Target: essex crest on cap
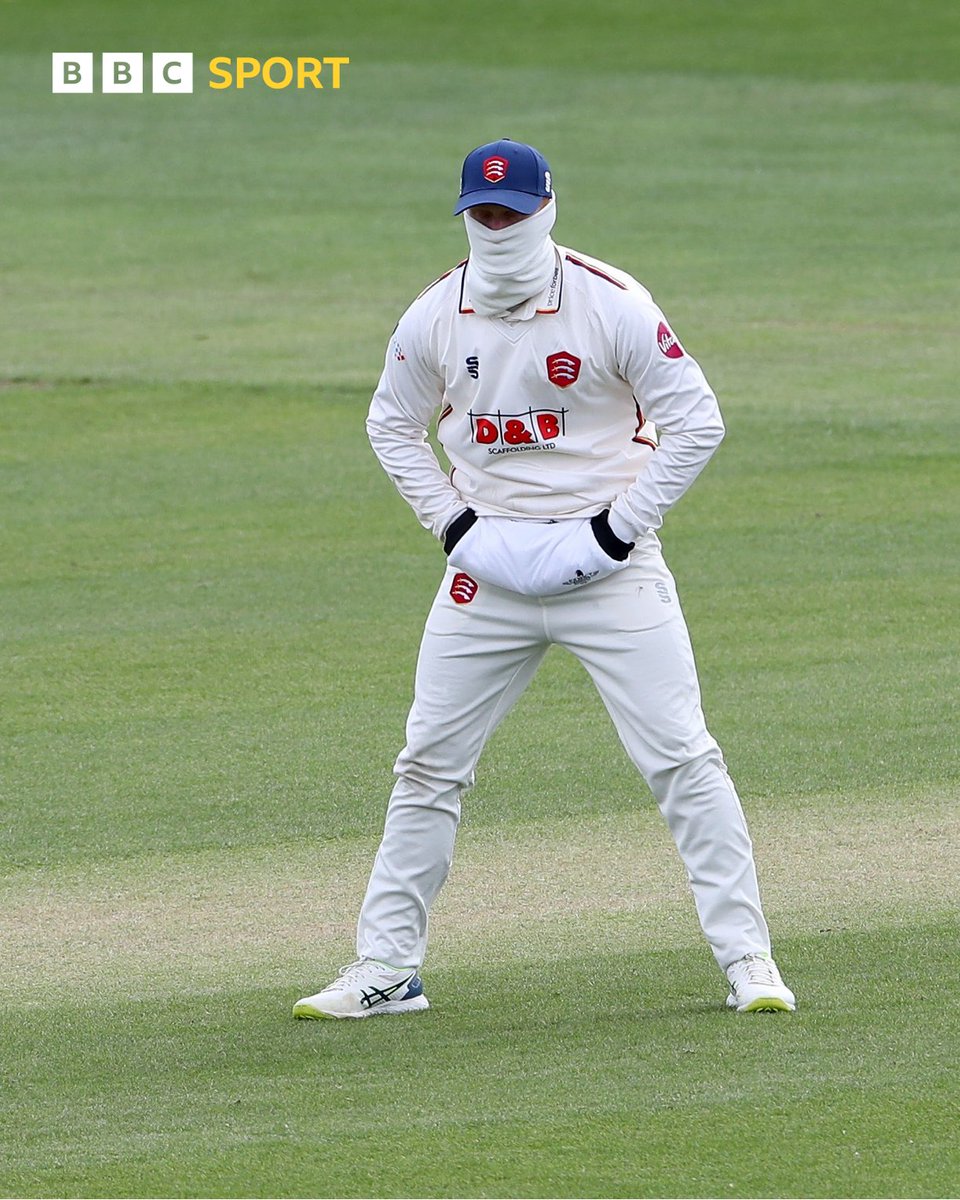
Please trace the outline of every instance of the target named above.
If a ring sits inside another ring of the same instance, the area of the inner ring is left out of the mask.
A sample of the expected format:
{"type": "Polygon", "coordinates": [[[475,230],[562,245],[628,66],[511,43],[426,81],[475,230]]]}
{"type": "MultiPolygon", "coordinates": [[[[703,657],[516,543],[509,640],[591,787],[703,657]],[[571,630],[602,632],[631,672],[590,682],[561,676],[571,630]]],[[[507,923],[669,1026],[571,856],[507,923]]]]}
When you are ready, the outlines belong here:
{"type": "Polygon", "coordinates": [[[501,183],[506,176],[509,166],[508,160],[498,155],[487,158],[483,163],[482,172],[484,179],[491,183],[501,183]]]}
{"type": "Polygon", "coordinates": [[[527,215],[537,211],[543,200],[552,197],[552,177],[549,165],[543,155],[533,146],[507,138],[478,147],[469,153],[464,161],[460,181],[460,196],[453,213],[458,214],[473,206],[488,203],[495,203],[527,215]]]}

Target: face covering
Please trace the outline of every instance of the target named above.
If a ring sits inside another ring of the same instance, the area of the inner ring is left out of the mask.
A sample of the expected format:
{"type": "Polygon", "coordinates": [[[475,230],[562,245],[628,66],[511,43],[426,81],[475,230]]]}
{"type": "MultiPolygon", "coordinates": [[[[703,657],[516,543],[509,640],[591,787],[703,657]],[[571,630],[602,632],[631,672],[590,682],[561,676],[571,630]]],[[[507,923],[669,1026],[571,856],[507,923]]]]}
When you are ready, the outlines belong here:
{"type": "Polygon", "coordinates": [[[471,307],[480,316],[503,316],[524,302],[538,295],[551,281],[555,268],[555,245],[550,234],[556,219],[556,201],[555,196],[545,207],[527,218],[500,230],[490,230],[469,215],[469,210],[463,213],[470,252],[466,270],[465,290],[471,307]]]}

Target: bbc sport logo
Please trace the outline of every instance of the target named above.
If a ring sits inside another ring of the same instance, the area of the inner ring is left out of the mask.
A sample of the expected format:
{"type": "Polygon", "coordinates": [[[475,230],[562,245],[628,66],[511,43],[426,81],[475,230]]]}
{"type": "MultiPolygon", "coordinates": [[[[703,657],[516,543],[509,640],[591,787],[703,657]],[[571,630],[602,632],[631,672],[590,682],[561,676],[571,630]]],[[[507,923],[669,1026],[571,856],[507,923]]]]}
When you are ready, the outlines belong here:
{"type": "MultiPolygon", "coordinates": [[[[144,89],[144,55],[140,53],[108,53],[101,54],[101,91],[108,94],[119,93],[142,93],[144,89]]],[[[92,52],[56,53],[52,53],[52,92],[57,93],[89,94],[94,92],[94,56],[92,52]]],[[[154,53],[152,57],[151,84],[153,93],[193,93],[193,53],[154,53]]]]}
{"type": "MultiPolygon", "coordinates": [[[[274,56],[262,61],[258,58],[217,56],[209,61],[209,88],[218,91],[234,88],[241,90],[255,81],[273,91],[294,87],[298,89],[341,89],[343,68],[350,63],[349,57],[328,57],[300,56],[295,59],[274,56]]],[[[100,56],[100,91],[105,94],[142,94],[145,89],[145,55],[141,53],[103,52],[100,56]]],[[[149,56],[150,90],[156,94],[188,94],[194,92],[194,57],[192,53],[155,53],[149,56]]],[[[95,91],[96,73],[93,52],[52,52],[52,92],[60,94],[91,94],[95,91]]]]}

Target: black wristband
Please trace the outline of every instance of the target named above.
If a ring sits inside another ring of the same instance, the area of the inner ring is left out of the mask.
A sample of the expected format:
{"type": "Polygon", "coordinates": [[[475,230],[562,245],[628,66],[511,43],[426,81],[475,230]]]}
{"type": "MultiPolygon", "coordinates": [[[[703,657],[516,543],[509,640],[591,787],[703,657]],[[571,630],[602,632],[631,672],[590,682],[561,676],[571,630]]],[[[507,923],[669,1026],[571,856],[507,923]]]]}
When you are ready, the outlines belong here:
{"type": "Polygon", "coordinates": [[[449,524],[445,531],[443,541],[443,547],[445,554],[449,555],[457,544],[478,519],[476,514],[472,508],[468,507],[449,524]]]}
{"type": "Polygon", "coordinates": [[[591,526],[595,537],[602,550],[611,558],[617,561],[625,561],[634,546],[634,542],[625,542],[618,538],[610,528],[608,519],[610,510],[607,509],[591,518],[591,526]]]}

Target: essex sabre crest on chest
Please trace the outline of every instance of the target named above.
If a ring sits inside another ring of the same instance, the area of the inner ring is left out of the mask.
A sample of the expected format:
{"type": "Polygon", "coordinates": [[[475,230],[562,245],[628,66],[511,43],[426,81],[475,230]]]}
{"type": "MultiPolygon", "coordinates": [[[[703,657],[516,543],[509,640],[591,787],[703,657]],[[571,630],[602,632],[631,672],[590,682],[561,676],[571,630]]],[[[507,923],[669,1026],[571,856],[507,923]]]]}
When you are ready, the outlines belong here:
{"type": "Polygon", "coordinates": [[[576,382],[579,377],[582,361],[579,357],[567,351],[560,351],[546,356],[547,376],[551,383],[561,388],[566,388],[576,382]]]}

